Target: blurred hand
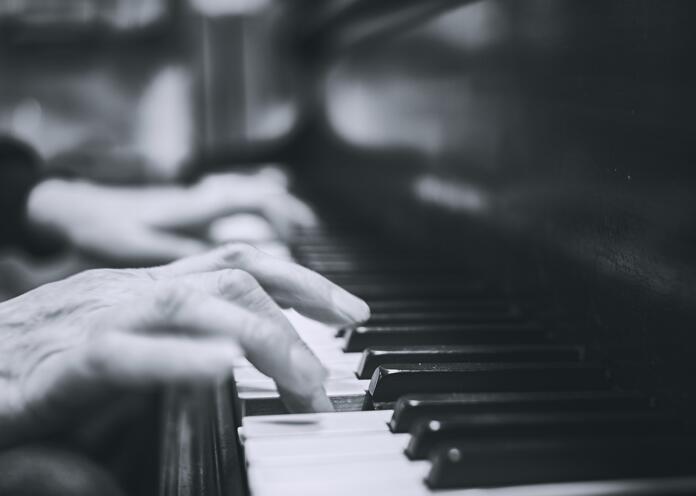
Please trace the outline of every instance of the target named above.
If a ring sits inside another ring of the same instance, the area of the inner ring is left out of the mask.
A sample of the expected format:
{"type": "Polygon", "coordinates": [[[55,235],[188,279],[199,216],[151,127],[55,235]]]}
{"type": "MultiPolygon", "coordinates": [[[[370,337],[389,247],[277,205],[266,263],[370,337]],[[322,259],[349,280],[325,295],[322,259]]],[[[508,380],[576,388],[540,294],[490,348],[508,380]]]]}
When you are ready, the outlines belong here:
{"type": "Polygon", "coordinates": [[[313,272],[292,263],[276,259],[246,245],[228,245],[214,251],[152,269],[92,270],[39,288],[0,305],[0,444],[21,440],[24,434],[44,430],[80,418],[89,408],[119,392],[166,383],[208,381],[229,375],[236,360],[243,355],[263,373],[274,379],[288,410],[296,412],[328,411],[332,409],[323,387],[325,369],[297,334],[279,307],[292,307],[304,315],[329,323],[345,325],[365,320],[370,316],[366,303],[313,272]]]}
{"type": "Polygon", "coordinates": [[[205,228],[216,220],[234,213],[255,213],[266,217],[281,238],[287,236],[295,226],[312,226],[317,220],[309,207],[287,191],[287,178],[276,169],[266,169],[252,175],[236,174],[232,173],[208,176],[191,187],[169,186],[126,187],[106,186],[76,181],[50,180],[38,185],[31,193],[28,206],[29,220],[36,225],[46,227],[56,232],[77,248],[94,256],[122,264],[166,262],[203,251],[209,247],[207,240],[196,239],[192,234],[205,232],[205,228]]]}

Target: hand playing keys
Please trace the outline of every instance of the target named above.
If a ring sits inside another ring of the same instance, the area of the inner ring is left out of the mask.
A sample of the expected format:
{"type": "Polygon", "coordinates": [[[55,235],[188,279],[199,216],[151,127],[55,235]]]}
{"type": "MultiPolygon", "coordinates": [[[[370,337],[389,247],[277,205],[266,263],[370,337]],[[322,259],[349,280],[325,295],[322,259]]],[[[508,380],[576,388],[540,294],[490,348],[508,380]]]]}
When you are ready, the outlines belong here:
{"type": "Polygon", "coordinates": [[[168,265],[148,269],[92,270],[46,285],[0,305],[0,443],[21,440],[25,433],[58,426],[98,402],[124,390],[144,388],[167,383],[207,381],[229,375],[236,360],[243,355],[262,372],[274,379],[288,409],[295,412],[327,411],[332,408],[322,385],[327,373],[285,317],[280,308],[291,307],[304,315],[327,323],[343,325],[360,322],[370,317],[366,303],[310,270],[269,256],[247,245],[228,245],[207,253],[186,258],[168,265]]]}
{"type": "Polygon", "coordinates": [[[288,191],[287,177],[279,169],[265,168],[254,174],[227,173],[207,176],[194,185],[187,187],[175,185],[127,186],[106,186],[86,182],[53,179],[40,184],[32,191],[28,205],[28,217],[32,224],[45,227],[55,232],[80,251],[99,259],[122,265],[143,265],[166,262],[205,251],[210,245],[206,231],[212,224],[233,214],[254,214],[265,218],[278,236],[285,237],[297,226],[313,226],[317,220],[310,208],[288,191]]]}

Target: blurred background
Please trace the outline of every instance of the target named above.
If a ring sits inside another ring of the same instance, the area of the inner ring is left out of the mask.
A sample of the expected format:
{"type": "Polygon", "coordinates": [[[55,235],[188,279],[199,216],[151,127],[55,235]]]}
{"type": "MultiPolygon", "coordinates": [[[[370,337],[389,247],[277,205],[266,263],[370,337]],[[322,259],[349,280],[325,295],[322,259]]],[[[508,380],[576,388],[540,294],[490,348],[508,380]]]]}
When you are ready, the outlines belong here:
{"type": "MultiPolygon", "coordinates": [[[[558,0],[406,1],[212,0],[8,0],[0,5],[0,130],[28,142],[38,151],[48,174],[84,178],[106,184],[164,184],[193,182],[207,172],[238,170],[261,164],[280,163],[296,177],[296,186],[314,198],[331,198],[333,208],[343,209],[384,232],[398,232],[399,237],[442,249],[455,257],[475,257],[491,271],[503,271],[506,278],[533,281],[562,294],[561,289],[581,281],[584,289],[569,291],[584,321],[606,322],[602,290],[624,295],[625,288],[687,310],[696,301],[693,241],[696,213],[693,134],[695,109],[693,50],[696,46],[693,2],[681,0],[584,1],[558,0]],[[575,267],[562,278],[559,267],[575,267]]],[[[37,261],[20,254],[1,263],[8,295],[92,263],[71,252],[61,258],[37,261]]],[[[645,309],[632,308],[642,323],[645,309]]]]}
{"type": "Polygon", "coordinates": [[[106,183],[161,183],[195,178],[207,171],[255,163],[281,162],[349,205],[355,192],[365,199],[384,194],[380,203],[360,202],[350,208],[363,209],[422,238],[433,239],[442,212],[476,221],[514,238],[541,243],[603,273],[688,302],[694,297],[691,240],[693,215],[693,88],[694,8],[687,1],[598,1],[508,0],[405,2],[222,0],[6,0],[0,7],[0,129],[33,145],[52,174],[79,176],[106,183]]]}

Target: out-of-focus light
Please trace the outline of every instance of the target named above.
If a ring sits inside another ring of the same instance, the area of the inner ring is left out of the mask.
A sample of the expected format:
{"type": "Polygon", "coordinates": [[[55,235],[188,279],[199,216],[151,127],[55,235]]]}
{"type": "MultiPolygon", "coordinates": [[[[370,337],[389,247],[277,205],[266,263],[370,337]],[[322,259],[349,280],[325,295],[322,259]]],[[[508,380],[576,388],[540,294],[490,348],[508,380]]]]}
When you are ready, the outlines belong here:
{"type": "Polygon", "coordinates": [[[165,69],[155,76],[142,98],[139,106],[136,137],[138,141],[137,147],[162,177],[172,177],[178,172],[178,168],[191,154],[193,143],[192,110],[189,103],[190,84],[189,76],[183,69],[172,67],[165,69]]]}
{"type": "Polygon", "coordinates": [[[445,180],[432,175],[427,174],[417,177],[413,184],[413,189],[416,196],[422,201],[444,207],[451,210],[460,211],[464,211],[470,213],[481,213],[489,209],[491,204],[490,197],[488,193],[473,185],[465,183],[461,181],[445,180]]]}
{"type": "Polygon", "coordinates": [[[219,244],[232,241],[257,242],[263,242],[276,239],[277,237],[275,231],[268,221],[261,217],[253,214],[236,214],[216,220],[209,226],[208,235],[209,240],[215,244],[219,244]]]}
{"type": "Polygon", "coordinates": [[[278,139],[288,134],[297,123],[299,115],[297,105],[292,102],[277,102],[268,105],[262,108],[253,116],[253,120],[250,124],[250,138],[255,139],[278,139]]]}
{"type": "MultiPolygon", "coordinates": [[[[355,80],[338,71],[328,79],[326,88],[327,116],[333,130],[345,140],[363,147],[380,147],[399,146],[412,147],[435,154],[441,150],[448,131],[446,117],[442,115],[433,95],[441,94],[446,89],[432,81],[409,81],[389,76],[366,81],[355,80]]],[[[458,89],[460,95],[465,92],[464,87],[458,89]]]]}
{"type": "Polygon", "coordinates": [[[25,23],[41,26],[46,26],[54,24],[63,24],[86,25],[101,22],[113,27],[124,29],[147,25],[158,20],[165,14],[167,7],[166,0],[129,0],[107,1],[98,2],[94,0],[0,0],[0,17],[15,17],[25,23]]]}
{"type": "Polygon", "coordinates": [[[420,33],[438,40],[443,43],[457,47],[468,49],[477,49],[494,44],[507,32],[509,20],[505,16],[498,2],[486,1],[488,2],[477,2],[446,13],[429,23],[420,33]]]}
{"type": "Polygon", "coordinates": [[[11,122],[11,127],[14,135],[23,138],[30,138],[39,135],[43,122],[43,110],[42,106],[38,100],[32,98],[23,100],[17,105],[12,113],[11,122]]]}
{"type": "Polygon", "coordinates": [[[256,12],[264,8],[270,4],[270,0],[189,0],[195,10],[204,15],[209,16],[231,15],[238,14],[247,14],[256,12]]]}

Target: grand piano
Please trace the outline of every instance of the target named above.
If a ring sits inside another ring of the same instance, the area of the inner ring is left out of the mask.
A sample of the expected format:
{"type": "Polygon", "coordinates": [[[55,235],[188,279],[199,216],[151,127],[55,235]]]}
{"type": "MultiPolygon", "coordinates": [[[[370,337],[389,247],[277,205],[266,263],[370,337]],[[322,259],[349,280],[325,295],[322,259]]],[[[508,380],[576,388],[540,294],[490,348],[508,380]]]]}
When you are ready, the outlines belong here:
{"type": "Polygon", "coordinates": [[[696,493],[695,380],[696,246],[695,99],[696,4],[688,1],[454,0],[299,0],[276,5],[266,18],[203,22],[201,43],[209,48],[199,88],[205,123],[198,166],[208,170],[231,162],[280,160],[294,172],[297,192],[314,205],[322,219],[321,227],[297,232],[287,246],[287,255],[364,297],[373,308],[370,321],[351,329],[333,329],[288,313],[300,333],[332,372],[326,386],[336,413],[288,414],[270,381],[242,363],[231,382],[205,388],[172,388],[163,395],[160,420],[159,487],[160,495],[269,496],[285,494],[418,495],[618,495],[696,493]],[[253,120],[269,108],[286,109],[284,132],[255,134],[253,120]],[[233,40],[261,39],[271,24],[274,59],[233,40]],[[232,46],[247,72],[223,71],[232,46]],[[254,75],[274,75],[264,89],[254,83],[254,75]]]}

